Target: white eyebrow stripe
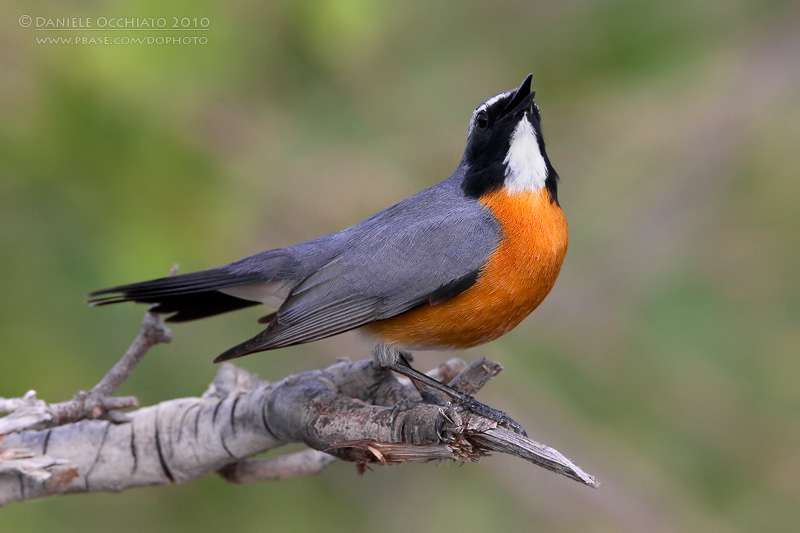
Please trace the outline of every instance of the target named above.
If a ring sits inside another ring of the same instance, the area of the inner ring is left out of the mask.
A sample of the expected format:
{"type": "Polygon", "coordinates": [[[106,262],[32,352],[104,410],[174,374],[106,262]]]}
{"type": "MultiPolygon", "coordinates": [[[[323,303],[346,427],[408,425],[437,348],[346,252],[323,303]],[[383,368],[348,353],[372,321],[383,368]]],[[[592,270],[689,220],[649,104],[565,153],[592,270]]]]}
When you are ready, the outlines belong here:
{"type": "Polygon", "coordinates": [[[505,177],[505,186],[508,193],[515,193],[533,191],[544,187],[548,175],[546,163],[540,149],[536,132],[528,118],[526,112],[512,134],[509,150],[503,162],[506,166],[505,177]]]}
{"type": "Polygon", "coordinates": [[[475,124],[475,120],[478,113],[483,110],[487,109],[503,98],[506,97],[515,92],[516,90],[512,89],[496,95],[490,98],[480,105],[473,113],[468,130],[468,139],[473,130],[475,124]]]}
{"type": "Polygon", "coordinates": [[[478,108],[487,108],[491,106],[501,99],[516,91],[512,89],[499,94],[494,96],[489,99],[483,104],[478,108]]]}

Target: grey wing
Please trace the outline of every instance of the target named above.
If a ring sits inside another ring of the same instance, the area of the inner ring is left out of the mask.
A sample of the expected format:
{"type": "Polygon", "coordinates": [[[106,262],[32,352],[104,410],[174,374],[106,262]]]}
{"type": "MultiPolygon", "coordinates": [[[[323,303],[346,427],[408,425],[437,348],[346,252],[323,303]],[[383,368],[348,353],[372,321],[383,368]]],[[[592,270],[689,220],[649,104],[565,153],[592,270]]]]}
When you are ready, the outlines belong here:
{"type": "Polygon", "coordinates": [[[296,286],[278,311],[276,317],[261,334],[221,355],[217,360],[225,360],[254,352],[317,340],[352,329],[373,321],[391,317],[426,303],[437,304],[463,291],[474,283],[480,270],[497,246],[500,233],[499,225],[489,212],[475,202],[456,210],[449,206],[432,205],[444,212],[433,214],[422,205],[414,205],[407,211],[401,203],[396,209],[336,236],[344,241],[341,252],[296,286]]]}

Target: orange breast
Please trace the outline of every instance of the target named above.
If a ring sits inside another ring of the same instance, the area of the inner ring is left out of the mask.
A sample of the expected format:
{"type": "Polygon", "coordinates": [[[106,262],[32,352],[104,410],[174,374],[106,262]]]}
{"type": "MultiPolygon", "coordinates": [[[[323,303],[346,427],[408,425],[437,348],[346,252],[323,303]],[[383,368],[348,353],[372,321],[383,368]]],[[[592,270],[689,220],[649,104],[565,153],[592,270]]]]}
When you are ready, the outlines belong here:
{"type": "Polygon", "coordinates": [[[502,229],[502,240],[483,268],[476,283],[458,296],[438,305],[424,305],[392,318],[371,323],[363,327],[364,332],[375,336],[384,342],[410,349],[459,349],[471,347],[496,339],[517,325],[541,303],[553,286],[561,267],[568,246],[568,228],[563,212],[555,203],[551,203],[547,191],[541,189],[533,192],[509,194],[502,189],[484,196],[482,201],[498,220],[502,229]]]}

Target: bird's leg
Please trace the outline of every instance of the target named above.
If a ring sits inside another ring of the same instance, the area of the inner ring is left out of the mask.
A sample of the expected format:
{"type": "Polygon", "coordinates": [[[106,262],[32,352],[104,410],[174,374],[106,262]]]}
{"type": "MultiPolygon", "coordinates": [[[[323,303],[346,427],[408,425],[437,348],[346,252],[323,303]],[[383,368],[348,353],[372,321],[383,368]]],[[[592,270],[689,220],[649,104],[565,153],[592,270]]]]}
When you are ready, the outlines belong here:
{"type": "MultiPolygon", "coordinates": [[[[412,356],[410,352],[398,351],[396,361],[393,366],[399,365],[425,377],[427,379],[416,379],[408,375],[406,375],[420,395],[424,403],[435,404],[439,405],[443,398],[435,392],[443,393],[448,397],[453,397],[451,391],[458,392],[440,381],[425,374],[420,373],[414,369],[411,365],[412,356]],[[444,387],[449,390],[442,390],[440,386],[444,387]]],[[[397,369],[390,366],[391,370],[398,371],[397,369]]]]}
{"type": "Polygon", "coordinates": [[[516,432],[526,436],[525,432],[521,425],[512,419],[504,412],[493,408],[478,401],[470,395],[465,394],[417,370],[410,365],[407,352],[399,351],[397,359],[388,366],[392,370],[409,378],[414,383],[420,383],[446,395],[470,411],[504,425],[516,432]]]}

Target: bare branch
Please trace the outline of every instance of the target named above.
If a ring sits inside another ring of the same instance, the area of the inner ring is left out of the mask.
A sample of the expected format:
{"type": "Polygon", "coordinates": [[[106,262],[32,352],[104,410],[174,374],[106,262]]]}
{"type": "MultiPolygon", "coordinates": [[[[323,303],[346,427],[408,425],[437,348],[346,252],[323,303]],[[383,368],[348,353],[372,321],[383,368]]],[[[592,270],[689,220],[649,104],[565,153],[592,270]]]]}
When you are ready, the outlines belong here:
{"type": "Polygon", "coordinates": [[[556,450],[527,438],[505,428],[499,426],[488,430],[484,434],[475,436],[476,441],[480,443],[488,449],[516,456],[531,462],[548,470],[565,476],[595,488],[599,486],[599,481],[593,476],[586,473],[579,467],[556,450]]]}
{"type": "Polygon", "coordinates": [[[129,376],[151,347],[156,344],[171,342],[172,332],[165,327],[162,319],[157,314],[146,312],[138,335],[123,356],[95,387],[88,392],[80,391],[69,401],[48,405],[44,401],[36,400],[36,391],[28,391],[24,397],[8,399],[0,398],[0,412],[11,412],[8,416],[0,419],[0,435],[28,429],[40,429],[74,422],[84,419],[109,419],[116,422],[124,422],[128,417],[118,411],[138,407],[138,400],[134,397],[115,397],[111,396],[129,376]]]}
{"type": "Polygon", "coordinates": [[[0,397],[0,414],[5,413],[10,413],[16,410],[26,407],[36,407],[45,405],[45,401],[37,399],[35,390],[29,390],[23,397],[17,398],[12,398],[8,399],[0,397]]]}
{"type": "MultiPolygon", "coordinates": [[[[139,333],[123,356],[95,387],[90,390],[89,395],[99,397],[108,397],[114,394],[141,361],[152,346],[161,343],[171,343],[173,336],[171,330],[165,326],[164,322],[160,315],[148,311],[143,318],[139,333]]],[[[169,276],[176,276],[179,266],[174,264],[170,270],[169,276]]]]}
{"type": "MultiPolygon", "coordinates": [[[[493,451],[511,454],[593,487],[598,482],[558,452],[507,429],[456,402],[439,405],[421,401],[420,393],[409,383],[401,383],[392,372],[370,360],[352,363],[343,359],[327,369],[304,372],[271,384],[229,363],[223,364],[203,397],[174,399],[119,416],[118,409],[134,407],[137,399],[109,397],[155,342],[164,342],[164,327],[148,312],[139,335],[120,363],[90,393],[80,392],[68,402],[47,405],[31,391],[22,398],[0,401],[0,409],[12,412],[0,420],[0,505],[13,501],[77,492],[120,491],[131,487],[189,481],[216,471],[232,482],[240,483],[316,474],[337,458],[354,462],[361,473],[373,462],[387,464],[441,460],[476,461],[493,451]],[[265,459],[252,459],[258,454],[294,442],[305,443],[311,450],[265,459]]],[[[454,358],[430,373],[465,394],[473,394],[503,369],[499,364],[481,358],[468,365],[454,358]]]]}
{"type": "MultiPolygon", "coordinates": [[[[144,317],[138,334],[128,349],[121,358],[107,373],[98,384],[88,392],[80,391],[69,401],[49,405],[42,401],[36,399],[36,391],[30,390],[22,398],[0,399],[0,413],[12,413],[0,420],[0,436],[26,429],[40,429],[74,422],[84,419],[106,419],[119,423],[130,420],[121,410],[135,408],[139,406],[137,397],[116,397],[112,396],[138,365],[152,346],[161,343],[169,343],[172,339],[172,332],[165,326],[162,318],[158,315],[147,311],[144,317]]],[[[177,263],[170,271],[170,276],[177,274],[177,263]]]]}
{"type": "Polygon", "coordinates": [[[474,395],[490,380],[502,372],[503,368],[500,364],[489,360],[484,357],[480,357],[462,369],[448,384],[452,387],[468,395],[474,395]]]}
{"type": "Polygon", "coordinates": [[[90,395],[100,397],[108,397],[113,395],[116,391],[129,376],[144,357],[151,347],[159,343],[169,343],[172,339],[172,332],[165,326],[162,318],[158,315],[148,311],[145,315],[139,333],[123,356],[102,379],[97,385],[90,390],[90,395]]]}
{"type": "Polygon", "coordinates": [[[334,456],[313,449],[309,449],[294,453],[266,459],[255,459],[240,461],[227,466],[218,472],[227,480],[234,483],[248,483],[266,481],[275,481],[291,477],[313,475],[322,471],[336,460],[334,456]]]}

